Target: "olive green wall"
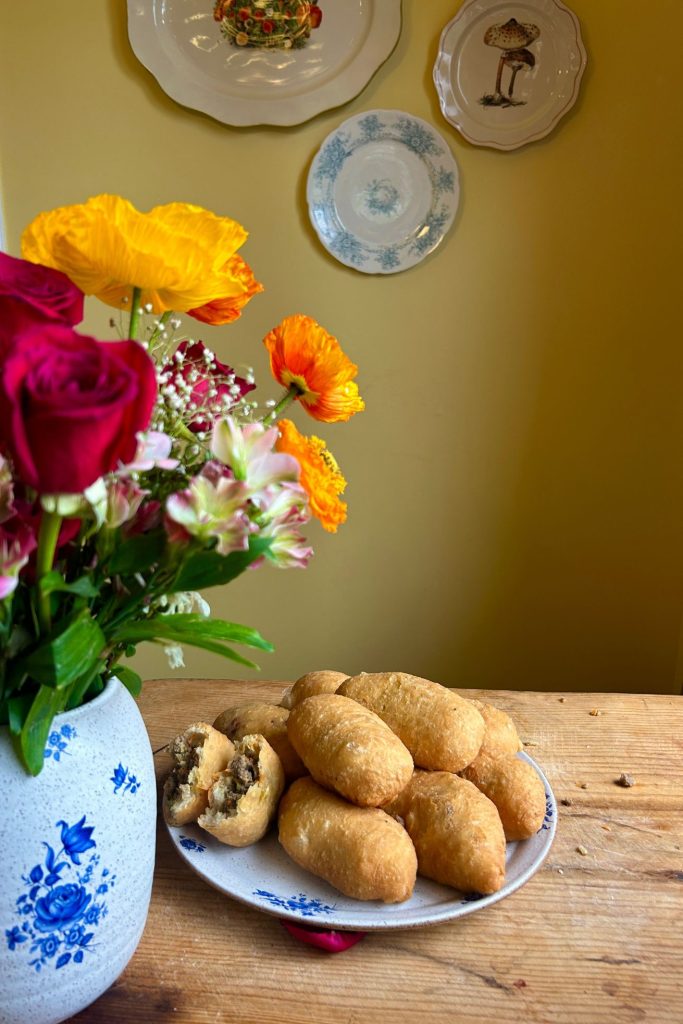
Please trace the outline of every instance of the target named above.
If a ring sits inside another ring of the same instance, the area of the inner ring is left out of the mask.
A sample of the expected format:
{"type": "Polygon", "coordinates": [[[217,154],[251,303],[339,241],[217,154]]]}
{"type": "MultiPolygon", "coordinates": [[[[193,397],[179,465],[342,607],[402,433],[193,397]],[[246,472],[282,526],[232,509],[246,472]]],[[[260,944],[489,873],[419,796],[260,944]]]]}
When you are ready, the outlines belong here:
{"type": "MultiPolygon", "coordinates": [[[[681,684],[680,636],[683,605],[683,509],[680,294],[683,85],[671,40],[683,32],[681,1],[573,0],[590,58],[578,102],[547,139],[510,153],[470,146],[442,119],[431,77],[440,31],[459,6],[452,0],[406,0],[399,46],[358,98],[299,127],[234,129],[173,103],[138,62],[128,45],[125,2],[6,0],[0,7],[0,74],[3,84],[0,143],[7,248],[17,255],[20,232],[38,211],[107,191],[123,194],[142,209],[173,200],[191,201],[241,221],[252,234],[242,252],[266,287],[236,325],[204,332],[222,359],[254,365],[264,398],[271,393],[262,338],[286,313],[308,312],[335,334],[358,365],[367,411],[346,425],[319,426],[348,477],[349,522],[334,537],[310,528],[317,555],[305,572],[264,568],[209,596],[216,613],[257,626],[277,647],[261,660],[266,677],[294,677],[313,668],[400,669],[461,686],[678,692],[681,684]],[[326,255],[308,223],[304,189],[308,167],[321,142],[345,117],[374,108],[399,108],[433,122],[449,142],[461,169],[462,198],[455,226],[435,254],[408,272],[383,278],[357,274],[326,255]]],[[[228,662],[187,651],[187,675],[235,674],[228,662]]],[[[169,674],[161,651],[141,650],[136,662],[146,676],[169,674]]],[[[85,327],[106,337],[108,314],[92,300],[85,327]]],[[[317,427],[299,414],[300,429],[317,427]]]]}

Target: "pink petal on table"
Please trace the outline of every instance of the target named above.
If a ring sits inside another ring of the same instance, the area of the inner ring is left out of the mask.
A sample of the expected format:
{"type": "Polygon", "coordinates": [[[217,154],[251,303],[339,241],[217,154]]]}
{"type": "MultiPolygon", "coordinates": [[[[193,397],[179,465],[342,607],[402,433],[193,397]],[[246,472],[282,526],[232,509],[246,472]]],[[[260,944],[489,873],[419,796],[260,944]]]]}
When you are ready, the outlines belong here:
{"type": "Polygon", "coordinates": [[[316,929],[308,926],[296,925],[286,921],[281,921],[282,926],[295,938],[300,941],[331,953],[338,953],[348,949],[364,938],[366,933],[361,931],[337,931],[325,929],[316,929]]]}

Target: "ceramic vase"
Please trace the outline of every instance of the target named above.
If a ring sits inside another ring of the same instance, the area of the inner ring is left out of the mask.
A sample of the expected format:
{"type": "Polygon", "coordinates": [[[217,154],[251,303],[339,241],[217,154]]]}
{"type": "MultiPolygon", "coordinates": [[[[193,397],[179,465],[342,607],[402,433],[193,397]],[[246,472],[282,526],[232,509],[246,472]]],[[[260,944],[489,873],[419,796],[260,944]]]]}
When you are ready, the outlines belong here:
{"type": "Polygon", "coordinates": [[[132,957],[143,932],[150,898],[154,862],[156,793],[152,754],[147,732],[135,701],[118,680],[111,680],[97,698],[85,705],[55,717],[45,749],[43,771],[33,778],[19,764],[6,727],[0,728],[0,786],[3,794],[0,828],[0,1024],[57,1024],[89,1005],[112,984],[132,957]]]}

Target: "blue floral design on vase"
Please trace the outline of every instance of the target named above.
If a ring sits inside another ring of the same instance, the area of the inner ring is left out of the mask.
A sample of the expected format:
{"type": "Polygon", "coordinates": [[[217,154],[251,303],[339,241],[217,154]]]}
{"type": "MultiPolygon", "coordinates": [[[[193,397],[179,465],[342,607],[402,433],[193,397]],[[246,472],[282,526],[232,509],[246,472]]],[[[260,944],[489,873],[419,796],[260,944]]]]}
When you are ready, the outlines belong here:
{"type": "Polygon", "coordinates": [[[80,964],[87,953],[93,951],[92,942],[96,927],[107,914],[107,904],[100,899],[115,883],[115,879],[106,868],[99,870],[100,856],[93,852],[84,865],[80,857],[97,847],[92,837],[94,826],[86,826],[84,816],[71,827],[66,821],[58,821],[55,827],[61,827],[61,848],[57,854],[48,842],[42,841],[46,851],[43,861],[35,864],[22,878],[27,888],[16,900],[16,912],[21,920],[5,930],[5,940],[10,951],[25,950],[30,957],[27,964],[39,972],[52,961],[55,969],[60,969],[70,963],[80,964]]]}
{"type": "Polygon", "coordinates": [[[64,754],[70,755],[67,748],[70,741],[78,736],[77,732],[75,728],[67,723],[64,723],[59,730],[54,730],[49,734],[48,743],[43,754],[45,760],[52,758],[53,761],[59,762],[64,754]]]}
{"type": "Polygon", "coordinates": [[[135,794],[138,790],[141,784],[139,779],[119,762],[118,766],[115,769],[110,781],[114,783],[113,794],[124,794],[128,792],[135,794]]]}
{"type": "Polygon", "coordinates": [[[255,889],[252,894],[260,897],[272,905],[280,908],[299,912],[305,917],[312,917],[318,915],[332,914],[337,911],[337,906],[324,904],[321,900],[309,898],[303,893],[287,898],[279,896],[267,890],[255,889]]]}

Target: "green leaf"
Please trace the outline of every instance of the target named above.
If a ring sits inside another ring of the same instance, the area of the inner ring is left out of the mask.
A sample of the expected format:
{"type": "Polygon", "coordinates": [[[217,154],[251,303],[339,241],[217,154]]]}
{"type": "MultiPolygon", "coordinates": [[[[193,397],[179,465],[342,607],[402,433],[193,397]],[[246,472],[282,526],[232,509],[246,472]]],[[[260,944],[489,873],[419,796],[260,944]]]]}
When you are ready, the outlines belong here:
{"type": "Polygon", "coordinates": [[[212,652],[251,668],[258,668],[254,663],[238,654],[226,645],[228,641],[271,652],[274,647],[255,630],[249,627],[220,620],[208,619],[200,615],[192,614],[161,615],[153,619],[126,623],[117,629],[111,637],[113,643],[134,644],[144,641],[186,644],[212,652]]]}
{"type": "Polygon", "coordinates": [[[127,575],[143,572],[159,562],[163,554],[167,541],[165,530],[156,530],[142,535],[125,538],[107,561],[106,568],[108,573],[122,575],[127,575]]]}
{"type": "Polygon", "coordinates": [[[15,742],[21,758],[31,774],[35,776],[39,774],[44,764],[44,751],[54,716],[63,710],[64,694],[60,691],[48,686],[41,686],[32,703],[20,733],[15,742]]]}
{"type": "Polygon", "coordinates": [[[228,555],[221,555],[214,551],[196,552],[180,569],[168,592],[196,591],[219,585],[229,583],[247,569],[256,559],[267,555],[272,541],[268,538],[252,537],[249,541],[248,551],[233,552],[228,555]]]}
{"type": "Polygon", "coordinates": [[[84,608],[59,636],[41,645],[21,660],[21,669],[38,682],[51,688],[61,689],[72,683],[90,669],[106,645],[105,637],[96,621],[92,618],[88,610],[84,608]]]}
{"type": "Polygon", "coordinates": [[[65,592],[88,598],[98,596],[99,590],[93,583],[90,577],[84,576],[70,583],[66,582],[58,571],[51,571],[40,579],[38,585],[42,593],[46,595],[55,592],[65,592]]]}
{"type": "Polygon", "coordinates": [[[143,640],[158,638],[179,642],[193,643],[195,638],[238,643],[270,652],[275,648],[256,631],[251,627],[216,619],[210,619],[197,614],[168,614],[145,620],[129,622],[119,627],[112,635],[111,640],[115,643],[137,643],[143,640]]]}
{"type": "Polygon", "coordinates": [[[72,709],[81,705],[84,701],[85,696],[94,681],[102,671],[104,666],[99,659],[89,666],[88,670],[75,680],[68,689],[65,705],[66,709],[72,709]]]}
{"type": "Polygon", "coordinates": [[[113,667],[112,672],[123,684],[133,697],[137,697],[140,693],[142,688],[142,681],[141,676],[130,668],[119,664],[113,667]]]}
{"type": "MultiPolygon", "coordinates": [[[[246,658],[239,654],[231,648],[218,642],[209,639],[185,638],[179,643],[186,643],[192,646],[214,653],[251,669],[259,670],[260,666],[251,660],[246,658]]],[[[164,642],[155,640],[151,642],[164,642]]]]}
{"type": "Polygon", "coordinates": [[[20,733],[29,711],[33,700],[33,694],[22,694],[7,699],[8,723],[11,732],[16,735],[20,733]]]}

